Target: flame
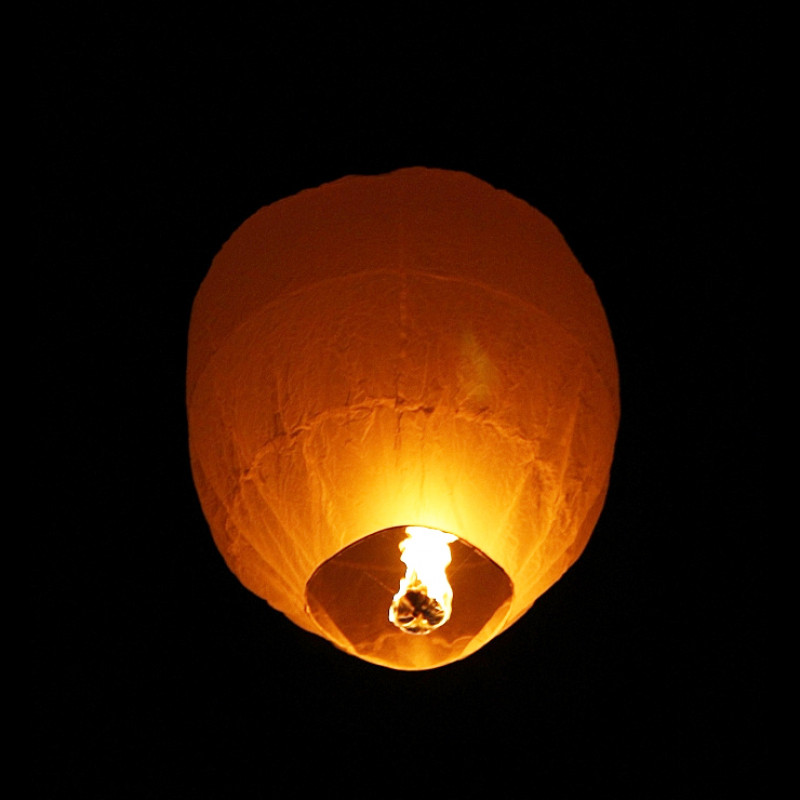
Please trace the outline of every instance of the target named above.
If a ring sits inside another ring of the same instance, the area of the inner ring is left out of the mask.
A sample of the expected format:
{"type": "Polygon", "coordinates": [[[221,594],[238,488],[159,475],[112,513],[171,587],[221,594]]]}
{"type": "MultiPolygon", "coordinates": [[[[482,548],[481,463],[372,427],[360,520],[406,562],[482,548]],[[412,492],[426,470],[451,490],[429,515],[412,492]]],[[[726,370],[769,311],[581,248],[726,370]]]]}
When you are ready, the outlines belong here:
{"type": "Polygon", "coordinates": [[[451,562],[450,543],[457,540],[457,536],[434,529],[413,526],[406,528],[407,538],[400,543],[401,559],[406,565],[406,573],[389,609],[389,621],[405,632],[415,634],[427,634],[446,623],[452,614],[453,591],[446,574],[446,568],[451,562]]]}

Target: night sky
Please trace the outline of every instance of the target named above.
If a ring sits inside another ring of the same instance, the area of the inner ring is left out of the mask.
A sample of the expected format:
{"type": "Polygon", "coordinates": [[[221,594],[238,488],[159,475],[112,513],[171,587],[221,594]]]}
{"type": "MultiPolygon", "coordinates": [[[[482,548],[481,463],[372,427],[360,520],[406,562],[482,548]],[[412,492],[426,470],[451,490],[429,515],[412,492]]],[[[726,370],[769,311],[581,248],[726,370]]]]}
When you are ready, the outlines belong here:
{"type": "Polygon", "coordinates": [[[758,175],[768,128],[762,69],[766,23],[731,10],[723,17],[669,9],[659,13],[593,7],[569,12],[534,7],[530,13],[404,11],[246,14],[230,9],[43,14],[32,24],[32,239],[34,418],[34,493],[29,577],[33,592],[31,737],[43,761],[30,777],[36,797],[294,797],[331,790],[360,798],[401,798],[435,787],[454,797],[581,797],[596,789],[615,797],[713,797],[768,784],[767,636],[762,605],[766,527],[759,487],[765,467],[757,402],[763,317],[756,282],[768,267],[750,255],[767,200],[758,175]],[[403,673],[372,666],[297,628],[240,585],[216,550],[192,483],[184,399],[187,332],[192,300],[218,249],[243,220],[267,203],[348,174],[374,174],[414,165],[463,170],[524,199],[554,220],[595,284],[607,313],[620,365],[622,418],[606,506],[583,557],[516,625],[462,663],[429,672],[403,673]]]}

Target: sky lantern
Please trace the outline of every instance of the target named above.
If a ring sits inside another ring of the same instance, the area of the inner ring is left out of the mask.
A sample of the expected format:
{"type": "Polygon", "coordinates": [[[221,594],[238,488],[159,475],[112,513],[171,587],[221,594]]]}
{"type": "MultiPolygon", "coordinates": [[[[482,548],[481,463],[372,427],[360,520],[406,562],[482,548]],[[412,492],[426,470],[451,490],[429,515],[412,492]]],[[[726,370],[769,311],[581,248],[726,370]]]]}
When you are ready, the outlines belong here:
{"type": "Polygon", "coordinates": [[[242,583],[301,627],[370,662],[404,671],[438,667],[468,656],[514,623],[576,560],[587,543],[605,500],[619,416],[618,378],[613,342],[597,293],[553,223],[523,201],[465,173],[411,167],[384,175],[348,177],[276,202],[246,220],[219,252],[195,299],[190,325],[187,384],[191,462],[198,494],[218,548],[242,583]]]}

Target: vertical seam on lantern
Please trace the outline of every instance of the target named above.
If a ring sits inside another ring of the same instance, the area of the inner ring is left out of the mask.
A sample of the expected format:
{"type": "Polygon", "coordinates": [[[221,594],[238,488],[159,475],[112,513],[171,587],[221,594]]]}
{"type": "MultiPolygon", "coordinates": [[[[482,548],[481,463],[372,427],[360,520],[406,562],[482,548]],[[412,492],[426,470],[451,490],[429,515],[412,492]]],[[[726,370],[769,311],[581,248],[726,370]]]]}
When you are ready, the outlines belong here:
{"type": "MultiPolygon", "coordinates": [[[[564,445],[558,479],[558,487],[563,487],[564,479],[569,461],[575,434],[577,420],[582,399],[581,390],[585,387],[585,382],[582,378],[576,395],[570,419],[568,434],[570,440],[564,445]]],[[[520,565],[520,570],[525,570],[531,561],[539,554],[544,543],[549,540],[555,519],[552,519],[548,531],[540,534],[536,543],[525,560],[520,565]]],[[[560,557],[550,559],[547,563],[543,562],[538,572],[542,575],[548,574],[560,557]]]]}
{"type": "Polygon", "coordinates": [[[254,479],[255,466],[248,469],[241,482],[237,492],[237,500],[243,500],[243,484],[245,480],[250,483],[262,502],[264,509],[269,516],[269,523],[260,529],[262,534],[260,538],[252,539],[239,531],[239,535],[260,558],[273,570],[276,559],[272,558],[270,553],[264,553],[265,548],[280,555],[279,562],[289,574],[291,581],[283,580],[285,585],[291,588],[301,585],[305,579],[303,566],[311,562],[306,558],[302,558],[303,552],[290,544],[293,540],[289,534],[291,527],[280,515],[271,498],[262,491],[265,482],[254,479]],[[295,570],[293,566],[300,556],[301,568],[295,570]],[[274,535],[275,528],[280,528],[281,535],[274,535]]]}
{"type": "Polygon", "coordinates": [[[408,357],[409,329],[408,299],[409,291],[408,275],[405,248],[405,229],[403,209],[402,203],[397,217],[398,273],[400,279],[399,306],[400,352],[400,369],[396,377],[395,394],[397,401],[402,403],[405,399],[400,397],[400,388],[399,384],[404,372],[404,365],[408,357]]]}

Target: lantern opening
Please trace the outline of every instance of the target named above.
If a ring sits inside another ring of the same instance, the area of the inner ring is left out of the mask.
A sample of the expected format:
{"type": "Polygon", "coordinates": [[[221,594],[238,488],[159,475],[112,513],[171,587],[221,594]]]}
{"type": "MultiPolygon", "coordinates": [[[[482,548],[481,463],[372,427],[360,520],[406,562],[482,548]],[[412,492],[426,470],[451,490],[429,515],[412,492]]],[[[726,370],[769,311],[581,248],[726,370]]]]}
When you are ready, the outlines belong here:
{"type": "MultiPolygon", "coordinates": [[[[506,572],[485,554],[458,536],[429,528],[422,528],[422,537],[447,550],[446,580],[450,587],[452,606],[447,623],[434,624],[434,602],[441,607],[442,601],[427,583],[428,621],[425,635],[414,635],[393,623],[387,610],[394,604],[396,595],[408,595],[409,587],[397,591],[410,569],[400,558],[409,551],[407,543],[420,536],[409,537],[408,530],[421,529],[417,526],[398,526],[373,533],[345,548],[322,564],[313,574],[306,585],[306,610],[324,636],[342,649],[373,663],[398,669],[416,670],[441,666],[468,655],[494,636],[505,624],[513,597],[513,586],[506,572]]],[[[408,598],[409,604],[426,602],[419,598],[408,598]]]]}
{"type": "Polygon", "coordinates": [[[452,614],[453,590],[447,578],[446,569],[451,561],[450,543],[456,540],[456,536],[434,529],[413,526],[406,528],[407,538],[400,543],[401,559],[406,565],[406,573],[389,609],[389,620],[405,633],[426,635],[447,622],[452,614]]]}

